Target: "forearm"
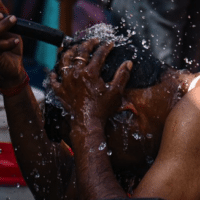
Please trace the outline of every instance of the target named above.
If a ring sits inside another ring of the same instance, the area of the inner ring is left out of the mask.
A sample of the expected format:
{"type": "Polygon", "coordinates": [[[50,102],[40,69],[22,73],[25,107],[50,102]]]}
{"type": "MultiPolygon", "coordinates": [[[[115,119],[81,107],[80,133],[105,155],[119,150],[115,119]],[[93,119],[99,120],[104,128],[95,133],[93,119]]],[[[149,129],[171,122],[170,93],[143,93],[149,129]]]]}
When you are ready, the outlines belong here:
{"type": "Polygon", "coordinates": [[[90,125],[85,126],[85,124],[73,126],[71,134],[71,138],[75,155],[75,161],[77,180],[77,187],[80,194],[80,199],[101,199],[122,198],[127,197],[125,193],[118,183],[114,175],[109,158],[107,154],[108,150],[106,146],[106,139],[104,135],[104,130],[102,126],[96,121],[90,120],[90,125]]]}
{"type": "MultiPolygon", "coordinates": [[[[12,97],[4,97],[5,107],[7,115],[8,122],[10,129],[10,133],[17,160],[19,164],[24,177],[29,186],[38,199],[43,198],[48,196],[52,196],[56,197],[58,193],[53,194],[53,188],[60,188],[62,184],[59,181],[57,177],[60,172],[56,166],[59,165],[57,157],[60,156],[60,161],[63,157],[63,164],[67,163],[65,171],[67,175],[68,173],[70,166],[67,162],[71,163],[70,158],[66,156],[59,144],[54,144],[49,141],[47,137],[43,128],[44,124],[42,116],[40,109],[32,92],[30,86],[26,86],[19,95],[16,95],[12,97]]],[[[63,177],[64,181],[69,181],[66,176],[63,177]]],[[[60,170],[63,166],[59,166],[60,170]]]]}

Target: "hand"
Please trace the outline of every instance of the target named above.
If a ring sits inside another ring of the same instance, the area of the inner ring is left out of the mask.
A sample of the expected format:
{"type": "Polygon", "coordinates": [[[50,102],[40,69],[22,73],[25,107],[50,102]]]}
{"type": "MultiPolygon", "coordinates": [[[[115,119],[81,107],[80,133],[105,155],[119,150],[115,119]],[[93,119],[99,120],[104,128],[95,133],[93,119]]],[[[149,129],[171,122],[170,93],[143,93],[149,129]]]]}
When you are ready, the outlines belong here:
{"type": "Polygon", "coordinates": [[[62,78],[62,83],[57,82],[57,75],[54,73],[51,74],[51,85],[55,92],[57,96],[59,96],[66,110],[70,112],[70,114],[74,116],[76,121],[81,120],[93,119],[97,118],[106,123],[107,118],[117,111],[121,104],[121,96],[129,78],[130,72],[132,68],[132,61],[127,61],[122,64],[117,71],[114,77],[112,82],[105,84],[103,80],[100,76],[102,68],[106,58],[113,47],[113,44],[105,44],[99,47],[94,53],[92,58],[90,58],[90,54],[94,51],[94,49],[99,43],[98,39],[93,39],[83,43],[79,46],[75,46],[62,55],[60,66],[60,71],[62,78]],[[85,59],[85,61],[80,60],[75,58],[78,56],[85,59]]]}
{"type": "MultiPolygon", "coordinates": [[[[11,27],[15,24],[17,20],[15,16],[9,16],[5,18],[4,18],[2,14],[0,12],[0,88],[10,88],[15,86],[19,84],[23,81],[24,77],[24,72],[22,61],[23,48],[22,47],[22,40],[20,36],[18,35],[12,34],[8,32],[11,27]]],[[[2,3],[0,0],[0,7],[2,3]]]]}

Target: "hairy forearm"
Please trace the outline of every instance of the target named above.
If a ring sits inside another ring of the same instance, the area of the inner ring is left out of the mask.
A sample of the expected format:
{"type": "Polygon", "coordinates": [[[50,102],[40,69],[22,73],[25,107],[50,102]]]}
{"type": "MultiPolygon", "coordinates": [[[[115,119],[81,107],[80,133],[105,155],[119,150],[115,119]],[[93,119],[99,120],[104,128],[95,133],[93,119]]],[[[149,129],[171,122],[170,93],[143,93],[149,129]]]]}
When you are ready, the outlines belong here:
{"type": "MultiPolygon", "coordinates": [[[[57,188],[60,183],[57,177],[58,173],[59,173],[57,167],[58,163],[57,158],[58,154],[63,159],[63,163],[67,163],[68,158],[64,154],[62,150],[59,145],[54,144],[49,141],[45,133],[44,127],[44,123],[40,109],[38,104],[31,90],[30,86],[26,86],[20,94],[12,97],[4,97],[5,108],[6,110],[8,122],[10,129],[10,133],[17,160],[19,164],[24,177],[31,189],[33,193],[37,195],[37,199],[42,199],[47,196],[52,194],[52,187],[57,188]]],[[[67,172],[69,166],[66,166],[66,174],[67,172]]]]}
{"type": "Polygon", "coordinates": [[[71,138],[75,155],[75,161],[77,180],[77,187],[80,194],[80,199],[103,199],[120,198],[127,197],[125,193],[118,183],[114,175],[109,158],[107,154],[108,149],[105,147],[106,141],[104,134],[104,130],[102,126],[95,120],[90,119],[89,124],[76,124],[73,128],[71,134],[71,138]]]}

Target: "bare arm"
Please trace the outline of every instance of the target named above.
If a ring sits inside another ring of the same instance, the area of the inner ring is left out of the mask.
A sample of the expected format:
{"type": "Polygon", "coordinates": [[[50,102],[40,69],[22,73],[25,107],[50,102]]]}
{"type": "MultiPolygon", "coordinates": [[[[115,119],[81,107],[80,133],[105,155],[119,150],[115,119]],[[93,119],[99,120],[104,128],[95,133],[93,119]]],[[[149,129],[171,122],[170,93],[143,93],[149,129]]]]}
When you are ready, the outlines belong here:
{"type": "MultiPolygon", "coordinates": [[[[60,198],[65,195],[70,179],[72,182],[71,175],[73,163],[72,159],[63,143],[57,145],[50,142],[47,137],[43,128],[44,126],[41,113],[38,105],[29,85],[27,85],[21,92],[21,93],[11,97],[4,96],[4,100],[10,131],[11,139],[13,143],[14,149],[16,149],[16,156],[25,179],[34,195],[38,199],[44,199],[44,197],[51,199],[60,198]]],[[[22,83],[25,77],[22,61],[22,41],[19,36],[6,32],[16,23],[16,17],[12,22],[10,16],[4,19],[0,18],[0,89],[7,89],[12,88],[22,83]]],[[[0,0],[0,11],[3,6],[0,0]]]]}
{"type": "Polygon", "coordinates": [[[64,195],[70,181],[71,177],[73,162],[72,157],[70,156],[65,148],[64,144],[55,144],[49,141],[46,135],[44,128],[42,116],[40,109],[31,90],[30,86],[27,86],[20,94],[12,97],[4,97],[5,107],[7,115],[8,122],[10,129],[10,134],[16,157],[23,175],[27,183],[34,195],[38,199],[42,199],[45,197],[57,198],[60,199],[64,195]]]}
{"type": "Polygon", "coordinates": [[[155,162],[151,168],[147,173],[139,185],[134,194],[133,197],[160,197],[166,199],[174,200],[183,199],[200,199],[199,185],[200,187],[200,167],[200,161],[199,157],[200,153],[200,139],[199,135],[200,125],[200,87],[194,89],[186,95],[183,98],[175,107],[170,114],[166,122],[161,145],[159,153],[157,158],[155,162]]]}
{"type": "Polygon", "coordinates": [[[112,44],[106,44],[99,47],[90,61],[90,54],[98,43],[98,40],[93,39],[80,45],[77,53],[75,48],[67,52],[63,58],[63,67],[67,66],[60,70],[62,74],[62,83],[58,83],[56,80],[56,75],[52,73],[51,82],[56,94],[61,98],[65,107],[74,117],[74,119],[70,121],[72,130],[70,136],[75,155],[75,164],[77,179],[77,186],[80,199],[98,199],[121,198],[127,197],[125,193],[118,183],[114,175],[109,158],[107,154],[106,142],[104,130],[105,123],[108,117],[116,111],[121,104],[121,94],[128,80],[130,71],[133,63],[129,62],[122,63],[108,89],[101,78],[100,75],[101,68],[107,56],[112,48],[112,44]],[[85,62],[79,61],[72,62],[75,55],[79,55],[85,59],[85,62]],[[74,67],[68,68],[69,65],[74,65],[74,67]]]}

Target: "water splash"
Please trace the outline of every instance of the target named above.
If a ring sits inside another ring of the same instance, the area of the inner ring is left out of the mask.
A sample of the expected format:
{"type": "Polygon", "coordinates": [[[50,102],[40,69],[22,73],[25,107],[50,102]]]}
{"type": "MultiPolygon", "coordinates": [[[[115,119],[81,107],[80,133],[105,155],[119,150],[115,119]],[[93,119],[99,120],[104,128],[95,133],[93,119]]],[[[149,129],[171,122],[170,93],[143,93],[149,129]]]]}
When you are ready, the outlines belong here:
{"type": "MultiPolygon", "coordinates": [[[[101,24],[97,24],[87,29],[80,31],[76,32],[75,34],[74,41],[78,41],[82,39],[85,40],[93,39],[94,38],[98,38],[101,42],[105,42],[109,43],[113,42],[115,47],[121,46],[126,44],[129,43],[129,35],[128,37],[126,37],[122,35],[116,35],[118,28],[119,27],[113,27],[112,25],[108,25],[104,23],[99,23],[101,24]]],[[[130,34],[130,36],[132,35],[134,35],[135,34],[130,34]]]]}

